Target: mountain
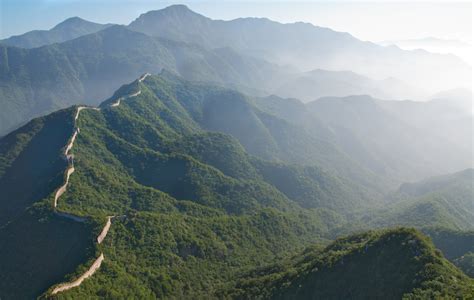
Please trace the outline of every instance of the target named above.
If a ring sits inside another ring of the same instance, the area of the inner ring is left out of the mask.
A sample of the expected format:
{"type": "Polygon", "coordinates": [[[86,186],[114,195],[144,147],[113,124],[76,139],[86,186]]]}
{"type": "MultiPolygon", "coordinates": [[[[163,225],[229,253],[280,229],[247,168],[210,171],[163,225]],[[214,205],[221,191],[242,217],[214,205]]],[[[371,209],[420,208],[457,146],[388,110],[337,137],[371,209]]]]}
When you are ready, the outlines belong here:
{"type": "Polygon", "coordinates": [[[474,292],[473,281],[449,263],[425,236],[412,229],[401,228],[397,229],[360,234],[338,239],[325,248],[310,248],[291,259],[249,272],[239,278],[235,286],[224,294],[234,298],[295,299],[356,299],[379,298],[397,299],[406,298],[426,299],[439,297],[444,298],[469,298],[474,292]]]}
{"type": "MultiPolygon", "coordinates": [[[[372,187],[358,184],[352,179],[317,164],[305,165],[286,162],[280,158],[292,152],[295,161],[308,150],[297,150],[302,146],[335,161],[344,162],[346,158],[329,144],[300,144],[312,133],[296,134],[301,130],[293,123],[280,118],[285,111],[290,119],[291,110],[269,110],[278,106],[256,104],[258,100],[219,86],[188,81],[166,71],[159,76],[144,75],[130,84],[123,86],[97,108],[74,106],[35,120],[0,139],[0,164],[1,208],[0,236],[8,242],[0,247],[0,268],[10,271],[1,274],[0,289],[3,297],[30,298],[35,296],[77,298],[103,297],[108,298],[197,298],[212,295],[233,294],[240,275],[284,259],[312,244],[327,244],[335,229],[347,223],[346,219],[361,209],[379,205],[372,187]],[[93,274],[74,288],[66,289],[85,274],[93,274]],[[294,136],[295,145],[283,144],[287,136],[294,136]],[[54,256],[48,255],[51,245],[55,245],[54,256]],[[28,276],[22,276],[25,268],[32,268],[28,276]],[[250,137],[241,133],[250,130],[255,134],[250,137]]],[[[394,294],[443,292],[452,295],[451,289],[467,294],[467,278],[439,255],[433,256],[431,249],[414,231],[387,234],[369,234],[370,245],[375,244],[373,253],[383,255],[369,258],[370,264],[382,269],[387,277],[380,289],[390,289],[394,294]],[[438,281],[440,276],[457,279],[456,283],[438,281]],[[409,241],[416,248],[404,247],[400,241],[409,241]],[[421,264],[413,257],[423,253],[421,264]],[[426,263],[434,262],[434,274],[426,263]],[[403,271],[404,277],[390,275],[403,271]]],[[[355,258],[354,273],[343,270],[339,283],[344,284],[365,270],[363,266],[368,260],[355,258]]],[[[367,287],[375,279],[369,276],[357,291],[357,295],[369,297],[367,287]]],[[[350,262],[352,248],[364,249],[365,243],[336,252],[350,262]]],[[[322,255],[329,260],[334,254],[330,245],[322,255]]],[[[340,165],[352,166],[349,159],[340,165]]],[[[328,295],[336,291],[328,286],[328,295]]]]}
{"type": "Polygon", "coordinates": [[[459,40],[453,39],[444,39],[433,37],[427,37],[425,38],[390,41],[383,41],[379,44],[386,45],[392,45],[390,44],[398,45],[404,47],[409,47],[413,48],[417,47],[421,48],[438,47],[467,47],[471,46],[467,43],[459,40]]]}
{"type": "Polygon", "coordinates": [[[469,184],[474,182],[474,169],[467,169],[465,170],[451,174],[434,177],[423,180],[419,182],[411,183],[406,183],[402,185],[399,189],[398,193],[401,195],[414,196],[416,197],[439,191],[453,188],[457,188],[459,185],[464,186],[464,185],[469,186],[469,184]]]}
{"type": "Polygon", "coordinates": [[[331,97],[322,98],[307,104],[309,110],[322,122],[332,130],[337,139],[337,143],[344,152],[350,153],[351,157],[377,174],[395,179],[399,184],[408,181],[414,181],[431,176],[449,173],[472,167],[472,150],[471,146],[472,128],[466,124],[472,121],[472,117],[459,116],[454,119],[444,118],[438,110],[433,108],[432,103],[423,103],[411,101],[381,101],[368,96],[352,96],[343,98],[331,97]]]}
{"type": "Polygon", "coordinates": [[[431,96],[430,99],[434,105],[440,106],[439,110],[445,109],[448,105],[452,107],[451,110],[448,110],[448,113],[470,115],[474,114],[473,103],[473,97],[472,90],[459,88],[439,92],[431,96]],[[452,112],[453,108],[459,111],[453,111],[452,112]]]}
{"type": "Polygon", "coordinates": [[[256,56],[277,64],[294,66],[304,71],[319,69],[335,71],[347,70],[347,65],[354,72],[373,78],[380,79],[391,77],[398,78],[419,88],[434,92],[433,87],[444,89],[471,85],[471,66],[454,56],[429,53],[425,51],[408,51],[395,47],[385,47],[369,42],[360,41],[347,33],[340,32],[306,23],[283,24],[263,18],[241,18],[229,21],[213,20],[192,11],[183,5],[174,5],[161,10],[144,13],[130,24],[128,28],[151,35],[191,43],[199,44],[209,49],[224,47],[231,47],[237,51],[256,56]]]}
{"type": "Polygon", "coordinates": [[[5,134],[33,117],[75,104],[80,103],[97,105],[116,90],[123,82],[127,82],[145,72],[159,73],[163,68],[173,71],[189,79],[216,83],[243,89],[254,89],[262,83],[277,77],[280,72],[275,66],[264,61],[239,55],[230,49],[206,50],[200,47],[158,38],[153,38],[137,32],[131,31],[121,26],[112,26],[104,30],[62,43],[33,49],[22,49],[14,47],[0,46],[0,104],[3,108],[0,113],[0,135],[5,134]]]}
{"type": "Polygon", "coordinates": [[[444,256],[468,275],[472,277],[473,264],[472,259],[474,235],[473,229],[474,209],[473,202],[474,188],[474,173],[472,168],[456,173],[433,177],[417,182],[402,184],[398,190],[386,196],[384,207],[366,211],[355,215],[348,219],[347,223],[334,230],[333,235],[338,235],[362,231],[375,228],[390,228],[396,226],[414,226],[430,237],[436,247],[443,252],[444,256]]]}
{"type": "Polygon", "coordinates": [[[241,90],[248,94],[260,96],[274,94],[300,98],[307,101],[316,99],[320,96],[347,96],[351,94],[372,94],[376,97],[391,99],[401,99],[427,93],[434,93],[433,86],[438,89],[452,87],[448,80],[456,80],[455,86],[462,86],[463,81],[455,78],[466,70],[460,66],[455,70],[444,63],[451,58],[423,53],[395,50],[360,41],[347,34],[302,23],[282,24],[265,19],[241,19],[230,21],[215,21],[195,13],[183,6],[172,6],[166,9],[146,13],[127,26],[92,24],[78,18],[70,18],[42,35],[51,36],[60,33],[61,39],[45,43],[43,47],[28,49],[14,47],[4,40],[0,45],[0,105],[5,108],[0,113],[0,135],[4,135],[35,117],[78,103],[97,105],[120,86],[145,72],[158,73],[165,68],[191,80],[206,81],[241,90]],[[396,74],[363,70],[368,65],[385,70],[403,70],[396,74]],[[426,71],[437,78],[418,74],[433,66],[439,66],[444,70],[444,74],[432,70],[426,71]],[[429,81],[429,88],[421,91],[417,81],[409,76],[429,81]],[[294,45],[309,45],[302,50],[294,45]],[[284,61],[294,57],[298,61],[284,61]]]}
{"type": "Polygon", "coordinates": [[[84,20],[78,17],[71,17],[58,24],[50,30],[34,30],[21,35],[15,36],[0,40],[0,44],[23,48],[35,48],[56,43],[60,43],[66,41],[74,39],[81,36],[97,32],[113,25],[111,24],[100,24],[84,20]]]}
{"type": "MultiPolygon", "coordinates": [[[[362,186],[357,195],[364,194],[363,198],[374,199],[375,195],[369,196],[372,192],[376,193],[385,183],[356,162],[348,155],[342,152],[330,139],[331,132],[322,124],[311,130],[317,131],[319,135],[315,135],[312,131],[282,116],[259,102],[260,100],[232,90],[216,90],[209,86],[204,85],[193,87],[196,83],[190,82],[164,72],[164,77],[171,81],[182,90],[191,88],[201,90],[199,98],[190,97],[188,93],[182,94],[177,92],[176,97],[180,102],[193,104],[188,110],[195,120],[204,128],[211,131],[216,131],[231,135],[237,139],[249,153],[265,160],[278,161],[286,163],[310,166],[318,166],[349,180],[346,184],[353,184],[354,191],[362,186]],[[254,133],[248,136],[250,130],[254,133]]],[[[317,119],[312,116],[312,124],[316,124],[317,119]]],[[[264,101],[270,99],[264,97],[264,101]]]]}
{"type": "Polygon", "coordinates": [[[423,49],[431,52],[438,53],[444,53],[446,54],[451,53],[463,59],[468,63],[472,64],[472,46],[470,43],[459,40],[453,39],[444,39],[433,37],[425,37],[427,38],[413,39],[404,40],[388,41],[383,41],[378,44],[385,45],[383,46],[395,45],[403,49],[409,50],[416,49],[423,49]]]}
{"type": "MultiPolygon", "coordinates": [[[[447,101],[443,103],[443,109],[433,102],[395,101],[385,101],[362,95],[345,97],[325,97],[305,104],[295,99],[286,99],[275,96],[258,98],[254,101],[259,109],[272,114],[294,126],[314,139],[325,142],[358,166],[359,172],[348,169],[346,161],[345,175],[352,174],[354,178],[370,178],[369,182],[378,182],[379,186],[384,186],[384,193],[396,188],[404,182],[415,181],[432,176],[449,173],[472,167],[472,150],[469,136],[473,136],[471,124],[472,118],[464,114],[449,112],[460,111],[447,101]],[[361,168],[367,171],[365,175],[360,174],[361,168]]],[[[302,147],[298,147],[281,159],[287,160],[302,147]]],[[[317,159],[300,160],[299,163],[308,164],[317,159]]],[[[338,166],[337,162],[333,161],[332,167],[338,166]]],[[[331,152],[335,151],[327,148],[331,152]]]]}
{"type": "Polygon", "coordinates": [[[350,71],[331,71],[318,69],[308,72],[297,74],[285,81],[282,85],[272,92],[282,97],[295,98],[308,102],[322,97],[331,96],[341,97],[353,95],[367,94],[376,98],[400,100],[403,99],[419,99],[424,93],[395,78],[389,78],[382,80],[374,80],[350,71]]]}
{"type": "Polygon", "coordinates": [[[371,212],[359,222],[366,224],[370,227],[381,227],[402,226],[406,225],[415,226],[419,228],[436,227],[448,228],[452,230],[474,230],[474,207],[473,203],[474,185],[474,169],[469,169],[457,173],[430,178],[416,183],[404,183],[395,194],[390,195],[389,199],[390,203],[384,208],[374,212],[371,212]]]}
{"type": "MultiPolygon", "coordinates": [[[[317,167],[306,167],[268,161],[249,155],[233,136],[209,130],[214,104],[218,101],[243,107],[251,105],[240,93],[215,86],[188,82],[166,73],[161,76],[148,76],[122,87],[98,109],[72,107],[34,120],[0,140],[0,159],[1,214],[0,234],[8,243],[1,246],[0,265],[3,271],[0,289],[2,297],[30,298],[44,292],[50,296],[60,282],[77,278],[99,257],[105,257],[99,271],[77,288],[58,294],[73,297],[89,297],[94,295],[113,298],[118,295],[141,298],[154,297],[190,297],[202,295],[234,277],[237,272],[271,261],[309,243],[325,241],[331,227],[340,222],[345,214],[368,201],[342,179],[317,167]],[[108,216],[114,216],[107,238],[99,246],[95,241],[108,216]],[[57,201],[56,196],[64,179],[67,189],[57,201]],[[46,256],[51,245],[57,246],[53,256],[46,256]],[[32,268],[28,276],[22,276],[23,266],[32,268]]],[[[244,110],[241,121],[247,121],[253,114],[246,115],[244,110]]]]}

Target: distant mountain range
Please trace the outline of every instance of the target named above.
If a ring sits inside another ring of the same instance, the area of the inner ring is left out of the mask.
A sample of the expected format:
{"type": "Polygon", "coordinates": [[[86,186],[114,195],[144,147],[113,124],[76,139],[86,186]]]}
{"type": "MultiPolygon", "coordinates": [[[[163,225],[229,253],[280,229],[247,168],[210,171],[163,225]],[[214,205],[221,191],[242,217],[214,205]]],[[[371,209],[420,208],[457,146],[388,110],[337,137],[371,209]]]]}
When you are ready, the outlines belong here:
{"type": "Polygon", "coordinates": [[[62,43],[31,49],[1,46],[0,85],[0,103],[4,108],[0,113],[0,132],[4,134],[11,128],[17,126],[35,116],[77,103],[97,104],[108,96],[124,82],[129,81],[147,71],[158,74],[163,68],[171,70],[189,79],[212,82],[245,89],[249,89],[269,80],[273,76],[278,77],[279,69],[273,65],[257,59],[244,57],[230,49],[207,50],[199,46],[152,37],[129,30],[122,26],[112,26],[104,30],[62,43]]]}
{"type": "Polygon", "coordinates": [[[181,5],[174,5],[162,10],[144,13],[129,25],[131,29],[151,35],[203,45],[208,48],[229,47],[278,64],[295,66],[303,71],[310,71],[314,69],[323,69],[337,71],[349,69],[357,73],[377,79],[392,77],[398,78],[420,88],[431,90],[435,86],[440,90],[461,86],[471,86],[471,67],[456,57],[417,51],[407,51],[394,47],[384,47],[368,42],[361,41],[346,33],[340,32],[306,23],[283,24],[262,18],[241,18],[229,21],[213,20],[198,14],[181,5]]]}
{"type": "Polygon", "coordinates": [[[425,37],[427,38],[414,39],[391,41],[385,41],[378,43],[385,46],[395,45],[403,49],[409,50],[422,49],[435,53],[453,54],[456,55],[472,65],[473,60],[472,51],[472,44],[458,40],[452,39],[443,39],[432,37],[425,37]]]}
{"type": "Polygon", "coordinates": [[[11,37],[6,39],[0,40],[1,44],[23,48],[34,48],[52,44],[59,43],[74,39],[81,36],[97,32],[113,25],[111,24],[100,24],[92,22],[76,17],[71,17],[58,24],[50,30],[34,30],[21,35],[11,37]]]}
{"type": "MultiPolygon", "coordinates": [[[[338,149],[360,165],[383,178],[390,178],[397,183],[414,180],[434,175],[448,173],[473,166],[471,144],[474,131],[470,125],[473,119],[463,111],[451,107],[451,102],[447,101],[416,102],[412,101],[386,101],[375,99],[369,96],[350,96],[348,97],[327,97],[305,104],[295,100],[291,101],[275,97],[264,98],[257,102],[258,106],[291,123],[299,126],[316,138],[337,145],[338,149]],[[450,153],[457,153],[453,157],[450,153]]],[[[296,148],[284,156],[288,159],[300,149],[296,148]]],[[[307,151],[303,153],[321,153],[321,151],[307,151]]],[[[299,163],[311,163],[308,161],[299,161],[299,163]]],[[[322,159],[319,163],[323,164],[326,159],[322,159]]],[[[338,165],[331,162],[330,166],[338,165]]]]}
{"type": "Polygon", "coordinates": [[[451,39],[443,39],[432,37],[425,37],[427,38],[413,39],[400,40],[390,41],[383,41],[379,43],[386,46],[391,45],[398,45],[402,46],[415,47],[423,45],[423,46],[419,48],[442,47],[458,47],[462,48],[465,47],[470,47],[470,44],[459,40],[451,39]]]}
{"type": "Polygon", "coordinates": [[[76,17],[68,19],[47,31],[35,31],[0,41],[0,105],[5,108],[0,114],[0,136],[5,134],[34,117],[74,104],[80,103],[97,105],[122,84],[145,72],[158,73],[165,67],[188,79],[212,82],[239,89],[254,95],[274,94],[310,101],[325,96],[343,96],[366,94],[385,99],[417,99],[444,89],[470,84],[471,68],[453,57],[401,50],[360,41],[347,34],[302,23],[282,24],[265,19],[239,19],[231,21],[215,21],[200,15],[181,5],[175,5],[162,10],[145,13],[126,27],[117,25],[92,23],[76,17]]]}

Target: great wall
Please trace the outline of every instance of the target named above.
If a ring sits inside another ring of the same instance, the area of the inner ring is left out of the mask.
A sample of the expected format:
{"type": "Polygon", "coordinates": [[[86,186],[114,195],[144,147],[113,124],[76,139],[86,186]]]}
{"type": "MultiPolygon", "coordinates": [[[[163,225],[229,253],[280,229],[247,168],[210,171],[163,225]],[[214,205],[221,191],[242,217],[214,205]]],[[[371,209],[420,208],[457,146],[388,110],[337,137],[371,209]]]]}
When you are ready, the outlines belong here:
{"type": "MultiPolygon", "coordinates": [[[[55,192],[53,204],[54,213],[58,216],[70,219],[79,222],[85,222],[87,218],[64,212],[58,211],[57,207],[58,205],[58,199],[66,192],[70,177],[75,172],[74,163],[74,156],[69,153],[72,149],[77,138],[80,133],[80,129],[76,124],[81,111],[85,109],[88,109],[100,111],[100,108],[83,106],[78,106],[76,112],[74,119],[74,125],[75,129],[65,149],[64,154],[65,158],[68,162],[68,166],[65,172],[65,179],[64,184],[59,187],[55,192]]],[[[82,284],[83,281],[93,275],[100,267],[105,258],[102,252],[97,259],[92,264],[89,269],[76,279],[70,282],[57,284],[55,288],[52,290],[51,295],[54,295],[60,292],[65,291],[78,286],[82,284]]],[[[106,237],[112,223],[113,216],[108,216],[106,223],[97,238],[97,244],[101,244],[106,237]]],[[[119,97],[117,101],[110,105],[112,107],[116,107],[120,105],[121,101],[127,98],[135,97],[141,94],[141,90],[123,97],[119,97]]],[[[145,73],[138,79],[138,83],[140,83],[152,74],[145,73]]]]}

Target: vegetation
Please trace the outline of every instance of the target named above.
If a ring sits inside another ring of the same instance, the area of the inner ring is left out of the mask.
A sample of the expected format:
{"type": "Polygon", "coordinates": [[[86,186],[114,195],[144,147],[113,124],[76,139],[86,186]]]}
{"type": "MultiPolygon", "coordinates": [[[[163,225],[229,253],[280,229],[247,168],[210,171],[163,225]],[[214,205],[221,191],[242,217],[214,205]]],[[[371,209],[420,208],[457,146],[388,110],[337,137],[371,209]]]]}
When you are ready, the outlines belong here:
{"type": "Polygon", "coordinates": [[[389,196],[387,200],[391,202],[387,207],[368,213],[360,220],[372,227],[388,227],[396,225],[407,225],[416,226],[420,228],[440,227],[455,230],[474,230],[474,208],[472,202],[474,191],[474,176],[473,169],[469,169],[452,174],[432,178],[419,182],[408,184],[403,184],[397,192],[389,196]]]}
{"type": "Polygon", "coordinates": [[[282,262],[244,274],[230,292],[225,291],[224,294],[235,298],[310,299],[337,299],[346,298],[357,299],[378,298],[401,299],[466,298],[474,296],[474,281],[455,268],[434,247],[428,239],[415,230],[401,228],[382,231],[370,232],[339,239],[325,248],[310,248],[300,254],[282,262]]]}
{"type": "Polygon", "coordinates": [[[461,269],[464,273],[474,278],[474,262],[473,258],[474,248],[474,231],[461,231],[439,228],[427,228],[422,230],[430,237],[437,248],[441,250],[446,257],[448,259],[461,269]]]}
{"type": "MultiPolygon", "coordinates": [[[[362,186],[332,170],[317,165],[303,166],[282,161],[278,156],[291,148],[278,133],[282,130],[291,136],[296,127],[271,112],[258,108],[253,101],[239,93],[214,86],[189,82],[166,73],[122,87],[97,110],[83,110],[77,122],[80,132],[73,148],[75,172],[71,177],[67,192],[59,199],[58,210],[88,218],[86,223],[69,223],[50,213],[54,190],[62,183],[66,162],[62,159],[64,148],[73,131],[74,108],[68,109],[34,121],[0,140],[1,184],[15,180],[13,187],[24,185],[29,197],[17,204],[18,220],[6,219],[0,233],[10,243],[1,249],[0,265],[11,271],[13,263],[28,266],[29,250],[47,254],[46,243],[53,245],[64,239],[55,256],[33,264],[32,276],[41,276],[41,280],[30,286],[18,278],[23,269],[6,273],[4,282],[14,282],[6,289],[11,296],[21,288],[25,297],[43,292],[43,297],[49,297],[48,288],[54,283],[74,278],[86,269],[97,253],[103,252],[105,257],[102,267],[79,287],[57,294],[53,298],[174,298],[231,297],[242,298],[291,296],[297,293],[313,295],[313,286],[318,287],[318,296],[341,297],[340,285],[351,287],[345,296],[370,297],[389,290],[393,295],[434,296],[469,296],[471,281],[442,257],[420,233],[406,229],[368,233],[339,240],[322,250],[334,235],[334,229],[346,224],[362,209],[374,205],[376,192],[369,186],[362,186]],[[106,216],[116,215],[106,239],[98,246],[93,242],[100,231],[106,216]],[[255,135],[248,141],[242,131],[252,129],[255,135]],[[309,246],[302,256],[308,259],[301,263],[296,255],[309,246]],[[72,255],[67,264],[61,264],[67,252],[72,255]],[[308,275],[315,265],[323,271],[308,275]],[[31,228],[30,236],[21,235],[26,227],[31,228]],[[272,266],[275,260],[285,262],[281,267],[272,266]],[[120,98],[122,103],[116,107],[108,106],[120,98]],[[139,89],[142,93],[135,97],[126,97],[139,89]],[[353,288],[349,283],[357,278],[361,281],[353,288]],[[37,164],[39,172],[28,172],[37,164]],[[369,255],[361,255],[367,245],[369,255]],[[377,281],[376,290],[367,291],[377,281]]],[[[11,190],[12,198],[2,199],[1,205],[7,208],[20,192],[11,190]]]]}

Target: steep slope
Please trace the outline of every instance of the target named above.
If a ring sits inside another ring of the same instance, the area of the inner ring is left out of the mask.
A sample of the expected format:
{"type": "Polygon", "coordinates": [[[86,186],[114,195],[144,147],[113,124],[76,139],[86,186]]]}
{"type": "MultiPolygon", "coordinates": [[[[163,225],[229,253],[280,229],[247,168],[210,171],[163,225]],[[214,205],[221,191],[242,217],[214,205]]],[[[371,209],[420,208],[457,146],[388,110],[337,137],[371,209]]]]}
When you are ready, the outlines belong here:
{"type": "Polygon", "coordinates": [[[347,66],[351,66],[351,71],[371,77],[381,79],[389,77],[399,78],[414,85],[431,90],[435,87],[442,89],[447,86],[456,87],[461,85],[470,86],[471,72],[470,66],[455,56],[432,54],[425,51],[406,51],[396,47],[384,47],[368,42],[360,41],[349,34],[301,22],[289,24],[283,24],[263,18],[241,18],[229,21],[213,20],[192,11],[183,5],[174,5],[164,9],[145,13],[130,24],[129,28],[151,35],[163,37],[175,40],[195,43],[210,48],[229,47],[283,65],[293,65],[304,71],[323,69],[335,71],[347,70],[347,66]]]}
{"type": "Polygon", "coordinates": [[[0,206],[0,228],[13,220],[39,199],[44,198],[53,191],[62,180],[62,173],[67,164],[60,155],[60,150],[66,143],[73,128],[73,123],[67,119],[73,114],[71,109],[56,112],[46,117],[35,119],[20,129],[8,135],[0,140],[0,150],[1,154],[0,165],[0,206]]]}
{"type": "Polygon", "coordinates": [[[23,48],[33,48],[71,40],[81,36],[97,32],[108,27],[112,26],[112,24],[100,24],[84,20],[78,17],[71,17],[58,24],[50,30],[34,30],[17,36],[13,36],[6,39],[0,40],[0,43],[5,45],[23,48]]]}
{"type": "Polygon", "coordinates": [[[74,271],[78,265],[86,261],[91,252],[90,225],[58,217],[49,210],[34,209],[35,203],[52,194],[61,183],[63,178],[63,172],[67,164],[63,159],[61,153],[72,131],[73,109],[66,109],[32,121],[20,129],[8,135],[0,140],[0,238],[0,291],[0,298],[31,299],[43,292],[47,287],[59,281],[66,275],[74,271]]]}
{"type": "Polygon", "coordinates": [[[399,229],[361,234],[339,239],[324,249],[309,249],[290,260],[265,268],[258,269],[243,276],[234,289],[231,289],[230,296],[235,298],[308,299],[336,299],[347,298],[356,299],[379,298],[397,299],[406,298],[470,298],[474,292],[474,282],[448,262],[426,237],[414,229],[399,229]]]}
{"type": "Polygon", "coordinates": [[[112,26],[104,30],[62,43],[31,49],[23,49],[0,45],[0,104],[3,108],[0,113],[0,135],[8,132],[33,117],[73,104],[82,103],[96,105],[109,96],[124,82],[128,82],[147,71],[158,73],[164,68],[175,72],[189,79],[201,81],[207,81],[229,86],[238,87],[249,90],[264,86],[260,84],[270,78],[277,77],[280,72],[276,67],[264,61],[239,55],[230,49],[206,50],[198,46],[151,37],[127,29],[121,26],[112,26]]]}

